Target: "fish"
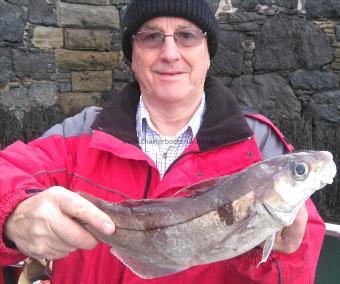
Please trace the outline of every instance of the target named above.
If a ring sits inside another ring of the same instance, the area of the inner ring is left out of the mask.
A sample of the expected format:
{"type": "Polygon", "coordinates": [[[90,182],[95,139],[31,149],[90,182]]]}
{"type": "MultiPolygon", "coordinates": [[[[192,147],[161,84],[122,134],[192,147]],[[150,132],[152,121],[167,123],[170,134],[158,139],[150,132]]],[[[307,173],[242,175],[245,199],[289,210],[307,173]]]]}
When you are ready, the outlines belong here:
{"type": "Polygon", "coordinates": [[[235,174],[209,179],[180,190],[179,195],[186,193],[184,197],[175,196],[170,198],[134,200],[126,200],[120,203],[110,203],[83,192],[78,193],[90,201],[100,209],[109,215],[115,225],[115,233],[106,236],[87,224],[82,224],[85,229],[89,231],[98,239],[111,247],[110,252],[141,278],[148,279],[156,278],[176,273],[197,265],[207,264],[232,258],[242,254],[265,242],[261,263],[266,261],[271,251],[276,233],[293,222],[297,213],[307,199],[316,191],[331,183],[336,173],[336,167],[331,153],[327,151],[300,151],[279,156],[256,163],[235,174]]]}

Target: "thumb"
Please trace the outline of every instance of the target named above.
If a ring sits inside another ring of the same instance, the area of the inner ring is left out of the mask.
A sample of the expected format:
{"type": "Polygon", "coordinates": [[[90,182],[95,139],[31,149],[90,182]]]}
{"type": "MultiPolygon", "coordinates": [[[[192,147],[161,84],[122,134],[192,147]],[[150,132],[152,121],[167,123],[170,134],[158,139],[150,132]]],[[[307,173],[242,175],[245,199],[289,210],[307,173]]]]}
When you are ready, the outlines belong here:
{"type": "Polygon", "coordinates": [[[79,224],[80,223],[86,223],[90,225],[104,234],[109,235],[113,233],[115,229],[114,223],[109,216],[98,208],[88,200],[75,193],[63,188],[57,189],[58,193],[57,196],[60,209],[63,213],[71,217],[71,218],[80,220],[79,224]]]}

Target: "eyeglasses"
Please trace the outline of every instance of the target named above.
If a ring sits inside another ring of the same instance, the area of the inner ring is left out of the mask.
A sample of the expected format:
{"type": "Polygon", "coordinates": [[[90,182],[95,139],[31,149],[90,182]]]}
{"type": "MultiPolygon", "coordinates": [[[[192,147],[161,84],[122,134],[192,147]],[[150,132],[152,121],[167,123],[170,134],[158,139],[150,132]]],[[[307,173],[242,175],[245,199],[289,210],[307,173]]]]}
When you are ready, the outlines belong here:
{"type": "Polygon", "coordinates": [[[202,42],[203,37],[207,37],[207,32],[203,32],[197,29],[195,30],[183,30],[175,31],[173,35],[167,35],[162,32],[158,31],[151,31],[139,32],[132,36],[132,37],[136,42],[138,46],[142,49],[153,49],[160,48],[164,42],[166,37],[174,37],[176,44],[180,47],[192,47],[199,46],[202,42]]]}

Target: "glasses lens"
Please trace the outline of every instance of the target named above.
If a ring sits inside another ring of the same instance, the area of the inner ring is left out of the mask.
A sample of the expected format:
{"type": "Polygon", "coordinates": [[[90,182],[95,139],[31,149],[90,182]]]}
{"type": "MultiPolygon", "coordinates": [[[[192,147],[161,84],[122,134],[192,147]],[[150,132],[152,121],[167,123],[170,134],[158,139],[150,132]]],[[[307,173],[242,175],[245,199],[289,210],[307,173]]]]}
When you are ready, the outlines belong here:
{"type": "Polygon", "coordinates": [[[184,30],[180,31],[176,31],[174,34],[175,37],[181,46],[186,47],[192,47],[200,45],[202,42],[203,35],[201,31],[199,30],[184,30]]]}
{"type": "Polygon", "coordinates": [[[156,48],[160,46],[163,40],[164,35],[160,32],[155,32],[149,31],[151,32],[141,32],[137,33],[134,37],[139,47],[145,49],[149,49],[156,48]]]}

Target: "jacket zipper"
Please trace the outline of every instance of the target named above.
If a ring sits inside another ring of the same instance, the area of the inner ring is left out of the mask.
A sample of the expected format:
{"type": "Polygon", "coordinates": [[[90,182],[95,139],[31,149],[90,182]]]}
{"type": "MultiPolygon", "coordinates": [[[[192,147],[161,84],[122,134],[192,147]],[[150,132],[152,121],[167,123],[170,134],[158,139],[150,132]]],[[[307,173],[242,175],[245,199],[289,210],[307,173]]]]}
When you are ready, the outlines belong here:
{"type": "Polygon", "coordinates": [[[148,165],[148,169],[146,181],[144,189],[143,198],[143,199],[147,199],[148,194],[150,185],[151,184],[152,170],[150,165],[148,165]]]}

